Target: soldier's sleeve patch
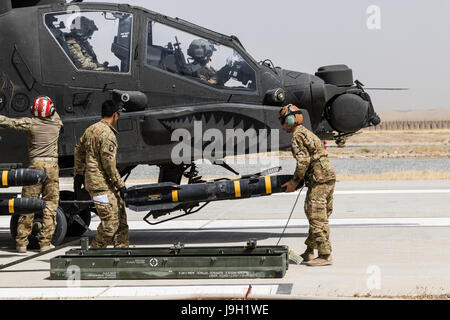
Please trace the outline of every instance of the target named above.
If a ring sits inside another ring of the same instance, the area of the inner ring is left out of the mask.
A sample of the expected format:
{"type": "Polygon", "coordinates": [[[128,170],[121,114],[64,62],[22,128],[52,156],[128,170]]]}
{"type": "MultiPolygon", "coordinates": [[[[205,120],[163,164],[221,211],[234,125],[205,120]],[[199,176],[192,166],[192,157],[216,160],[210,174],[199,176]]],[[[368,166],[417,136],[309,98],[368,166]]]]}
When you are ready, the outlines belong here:
{"type": "Polygon", "coordinates": [[[109,146],[109,150],[112,154],[114,152],[115,148],[115,146],[111,144],[109,146]]]}

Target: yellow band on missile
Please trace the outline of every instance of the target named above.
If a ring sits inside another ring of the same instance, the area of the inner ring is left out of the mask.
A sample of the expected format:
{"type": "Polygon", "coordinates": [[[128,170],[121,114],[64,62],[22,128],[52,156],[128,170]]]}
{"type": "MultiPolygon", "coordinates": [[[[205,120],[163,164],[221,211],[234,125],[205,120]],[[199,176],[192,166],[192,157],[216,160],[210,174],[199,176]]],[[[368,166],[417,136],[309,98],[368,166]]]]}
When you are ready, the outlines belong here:
{"type": "Polygon", "coordinates": [[[173,190],[172,193],[172,201],[174,202],[178,202],[178,190],[173,190]]]}
{"type": "Polygon", "coordinates": [[[14,214],[14,199],[10,199],[8,204],[9,206],[9,212],[10,214],[14,214]]]}
{"type": "Polygon", "coordinates": [[[2,174],[2,186],[8,186],[8,171],[3,171],[2,174]]]}
{"type": "Polygon", "coordinates": [[[272,193],[271,182],[270,176],[266,176],[265,178],[266,192],[267,194],[271,194],[272,193]]]}
{"type": "Polygon", "coordinates": [[[240,181],[234,181],[235,196],[236,198],[240,198],[241,196],[241,194],[240,181]]]}

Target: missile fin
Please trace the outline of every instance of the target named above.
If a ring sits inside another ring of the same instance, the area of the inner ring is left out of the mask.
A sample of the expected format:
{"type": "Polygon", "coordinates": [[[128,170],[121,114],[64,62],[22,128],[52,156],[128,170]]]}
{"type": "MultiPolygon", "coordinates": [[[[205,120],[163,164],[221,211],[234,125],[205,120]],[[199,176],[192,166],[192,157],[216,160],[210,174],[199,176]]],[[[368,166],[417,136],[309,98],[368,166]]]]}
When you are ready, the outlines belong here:
{"type": "Polygon", "coordinates": [[[161,193],[165,191],[179,190],[180,189],[179,185],[176,184],[171,182],[166,182],[162,183],[144,185],[140,185],[128,188],[126,192],[131,193],[138,191],[144,190],[149,193],[161,193]]]}
{"type": "Polygon", "coordinates": [[[179,206],[181,210],[182,204],[180,203],[165,203],[163,204],[149,205],[145,206],[127,205],[127,207],[134,211],[138,212],[147,211],[153,212],[156,211],[176,211],[179,206]]]}

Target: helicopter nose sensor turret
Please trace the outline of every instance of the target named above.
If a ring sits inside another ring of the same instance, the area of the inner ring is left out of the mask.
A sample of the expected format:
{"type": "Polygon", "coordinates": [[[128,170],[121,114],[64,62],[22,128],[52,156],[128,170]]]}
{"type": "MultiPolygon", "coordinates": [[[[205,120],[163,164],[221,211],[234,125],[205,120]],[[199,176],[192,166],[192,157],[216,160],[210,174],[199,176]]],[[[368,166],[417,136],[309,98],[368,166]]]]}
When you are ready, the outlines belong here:
{"type": "Polygon", "coordinates": [[[321,67],[315,75],[320,78],[325,82],[325,96],[329,98],[325,112],[325,117],[333,129],[341,133],[352,133],[371,125],[378,125],[381,121],[375,112],[369,95],[364,91],[362,83],[353,79],[353,71],[347,65],[333,65],[329,66],[321,67]]]}
{"type": "Polygon", "coordinates": [[[337,97],[331,104],[327,110],[327,119],[333,128],[339,132],[346,133],[356,132],[357,131],[364,127],[367,122],[367,117],[369,113],[369,102],[364,100],[356,94],[347,93],[337,97]]]}

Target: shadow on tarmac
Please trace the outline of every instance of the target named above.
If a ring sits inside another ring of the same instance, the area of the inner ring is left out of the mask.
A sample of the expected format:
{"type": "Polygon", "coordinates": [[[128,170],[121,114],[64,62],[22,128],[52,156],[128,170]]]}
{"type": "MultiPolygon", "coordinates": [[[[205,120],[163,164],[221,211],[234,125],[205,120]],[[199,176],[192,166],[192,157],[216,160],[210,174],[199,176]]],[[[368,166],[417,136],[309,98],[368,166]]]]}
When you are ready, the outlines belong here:
{"type": "MultiPolygon", "coordinates": [[[[198,231],[200,230],[186,231],[154,230],[138,230],[136,231],[130,231],[130,245],[145,245],[149,246],[156,245],[172,245],[179,242],[186,244],[215,244],[219,243],[239,245],[244,244],[250,239],[255,239],[258,241],[263,241],[269,239],[277,239],[281,236],[281,232],[262,232],[218,231],[198,231]]],[[[0,250],[13,253],[15,250],[15,242],[10,235],[9,230],[0,232],[0,250]]],[[[304,233],[285,233],[282,238],[295,238],[300,240],[309,236],[304,233]]],[[[92,241],[97,231],[92,231],[84,234],[82,237],[89,237],[89,243],[92,241]]],[[[70,242],[75,240],[79,237],[67,237],[64,241],[64,243],[70,242]]],[[[2,255],[2,257],[20,257],[20,254],[12,254],[6,256],[2,255]]]]}
{"type": "MultiPolygon", "coordinates": [[[[170,232],[157,230],[159,231],[135,231],[130,234],[130,244],[135,245],[154,245],[173,244],[179,242],[186,244],[203,244],[232,243],[245,244],[250,239],[256,239],[257,241],[261,241],[269,239],[278,239],[281,235],[281,233],[263,232],[253,232],[211,231],[178,231],[170,232]]],[[[302,233],[291,233],[287,234],[284,234],[283,238],[305,238],[309,235],[302,233]]]]}

